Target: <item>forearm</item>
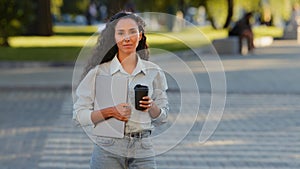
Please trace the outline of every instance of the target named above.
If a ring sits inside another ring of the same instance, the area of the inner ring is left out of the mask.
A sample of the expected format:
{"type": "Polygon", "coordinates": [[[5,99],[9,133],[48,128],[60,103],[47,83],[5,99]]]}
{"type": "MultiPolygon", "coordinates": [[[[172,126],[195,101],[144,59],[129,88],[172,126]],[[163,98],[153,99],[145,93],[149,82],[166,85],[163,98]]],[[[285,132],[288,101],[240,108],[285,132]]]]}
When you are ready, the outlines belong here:
{"type": "Polygon", "coordinates": [[[160,114],[161,113],[161,109],[153,102],[151,108],[149,109],[149,113],[152,119],[153,118],[157,118],[160,114]]]}
{"type": "Polygon", "coordinates": [[[91,114],[91,120],[94,124],[95,125],[100,122],[101,122],[110,118],[115,118],[118,120],[122,121],[127,122],[129,117],[130,117],[131,111],[131,109],[127,103],[122,103],[115,106],[106,108],[100,110],[94,111],[91,114]]]}
{"type": "Polygon", "coordinates": [[[116,108],[114,107],[109,107],[104,109],[93,111],[91,114],[91,119],[95,126],[98,123],[110,118],[113,117],[113,114],[116,108]]]}

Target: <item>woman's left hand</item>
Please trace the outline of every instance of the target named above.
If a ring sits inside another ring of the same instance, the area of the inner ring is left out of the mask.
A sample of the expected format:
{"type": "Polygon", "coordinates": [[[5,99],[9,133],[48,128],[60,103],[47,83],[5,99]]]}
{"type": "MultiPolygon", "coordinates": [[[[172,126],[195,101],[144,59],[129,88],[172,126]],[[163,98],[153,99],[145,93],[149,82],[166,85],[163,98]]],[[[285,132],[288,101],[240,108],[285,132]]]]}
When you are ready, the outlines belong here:
{"type": "Polygon", "coordinates": [[[144,99],[139,101],[140,105],[139,106],[143,108],[145,108],[144,112],[145,111],[146,112],[150,111],[148,110],[152,108],[150,107],[152,107],[154,103],[152,99],[148,96],[145,96],[141,99],[144,99]]]}
{"type": "Polygon", "coordinates": [[[160,114],[160,109],[155,103],[149,96],[146,96],[142,98],[144,100],[139,101],[140,105],[140,107],[141,107],[145,108],[144,112],[149,112],[150,116],[153,118],[155,118],[159,116],[160,114]]]}

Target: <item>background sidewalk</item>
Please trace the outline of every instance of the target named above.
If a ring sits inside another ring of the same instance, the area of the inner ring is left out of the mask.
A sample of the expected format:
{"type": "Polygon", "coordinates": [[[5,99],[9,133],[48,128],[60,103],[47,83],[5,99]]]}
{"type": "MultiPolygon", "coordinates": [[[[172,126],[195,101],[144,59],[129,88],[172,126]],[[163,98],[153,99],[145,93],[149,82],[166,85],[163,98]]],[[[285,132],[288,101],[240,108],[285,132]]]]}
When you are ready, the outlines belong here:
{"type": "MultiPolygon", "coordinates": [[[[197,58],[182,57],[192,70],[198,82],[201,99],[200,112],[195,124],[183,141],[177,146],[164,154],[157,156],[158,168],[163,169],[175,168],[189,169],[220,168],[231,169],[235,168],[242,169],[259,169],[263,168],[284,169],[300,169],[300,87],[300,46],[294,41],[275,41],[272,46],[256,49],[252,55],[242,56],[221,56],[226,75],[227,85],[227,97],[225,110],[221,121],[213,136],[204,144],[198,144],[198,138],[210,104],[210,83],[207,73],[201,63],[197,58]]],[[[5,169],[12,168],[87,168],[92,148],[92,143],[80,128],[73,127],[70,120],[72,111],[71,84],[73,67],[35,67],[7,69],[2,68],[0,74],[0,103],[1,107],[0,118],[0,166],[5,169]]],[[[169,78],[170,93],[168,93],[171,107],[168,124],[160,128],[161,132],[173,124],[180,110],[181,99],[175,81],[169,78]]],[[[189,118],[193,112],[186,111],[186,118],[178,119],[180,123],[176,134],[183,132],[179,129],[190,124],[194,119],[189,118]]],[[[152,58],[154,62],[164,64],[172,67],[176,66],[172,60],[157,56],[152,58]]],[[[163,147],[174,143],[170,134],[170,140],[166,140],[157,146],[163,147]]],[[[195,97],[195,93],[189,93],[184,90],[191,98],[195,97]]]]}
{"type": "MultiPolygon", "coordinates": [[[[254,53],[246,56],[232,56],[230,55],[220,56],[225,70],[227,82],[227,91],[230,93],[300,93],[299,81],[296,79],[300,79],[299,68],[299,61],[300,45],[295,41],[289,40],[279,41],[274,41],[272,46],[256,49],[254,53]]],[[[73,68],[72,64],[67,64],[67,66],[48,66],[54,63],[46,64],[41,64],[29,63],[23,65],[23,68],[6,68],[2,66],[0,74],[0,88],[12,88],[30,88],[34,89],[39,88],[51,88],[55,89],[70,88],[72,85],[72,80],[73,68]]],[[[206,71],[199,59],[193,57],[189,58],[189,52],[184,52],[184,55],[188,55],[182,58],[194,72],[198,81],[201,85],[199,87],[202,92],[210,92],[210,86],[206,71]]],[[[157,63],[172,66],[176,69],[176,65],[172,65],[172,56],[155,56],[150,59],[157,63]]],[[[169,88],[176,88],[176,83],[170,83],[169,88]]]]}

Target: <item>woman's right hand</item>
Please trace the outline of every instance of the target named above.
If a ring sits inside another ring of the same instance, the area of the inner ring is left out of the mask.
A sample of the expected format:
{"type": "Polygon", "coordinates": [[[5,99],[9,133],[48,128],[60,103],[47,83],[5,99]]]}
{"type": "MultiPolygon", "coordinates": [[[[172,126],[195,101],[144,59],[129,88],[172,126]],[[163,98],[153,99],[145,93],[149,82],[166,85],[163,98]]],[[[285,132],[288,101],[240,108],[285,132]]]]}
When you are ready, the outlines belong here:
{"type": "Polygon", "coordinates": [[[131,113],[131,108],[129,104],[125,103],[121,103],[115,106],[114,107],[115,111],[113,111],[112,117],[113,117],[119,120],[127,122],[130,117],[131,113]]]}
{"type": "Polygon", "coordinates": [[[131,113],[131,108],[129,104],[125,103],[121,103],[115,106],[106,108],[92,112],[91,118],[93,123],[96,125],[98,123],[104,120],[111,118],[115,118],[118,120],[127,122],[130,117],[131,113]]]}

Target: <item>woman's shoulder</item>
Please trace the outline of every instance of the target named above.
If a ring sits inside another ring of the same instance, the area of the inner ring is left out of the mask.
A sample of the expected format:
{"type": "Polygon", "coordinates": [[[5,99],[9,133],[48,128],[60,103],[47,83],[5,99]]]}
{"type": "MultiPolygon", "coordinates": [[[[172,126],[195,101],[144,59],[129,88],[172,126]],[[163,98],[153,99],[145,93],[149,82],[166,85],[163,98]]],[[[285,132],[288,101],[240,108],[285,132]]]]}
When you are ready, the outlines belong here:
{"type": "Polygon", "coordinates": [[[97,74],[107,74],[111,71],[110,70],[111,61],[107,62],[106,62],[96,66],[97,72],[97,74]]]}
{"type": "Polygon", "coordinates": [[[102,63],[104,64],[97,65],[91,68],[88,72],[88,74],[92,75],[92,74],[96,75],[103,74],[105,72],[109,71],[107,64],[108,65],[107,63],[102,63]]]}
{"type": "Polygon", "coordinates": [[[157,64],[152,62],[153,61],[143,60],[142,61],[146,68],[152,68],[161,69],[157,64]]]}

